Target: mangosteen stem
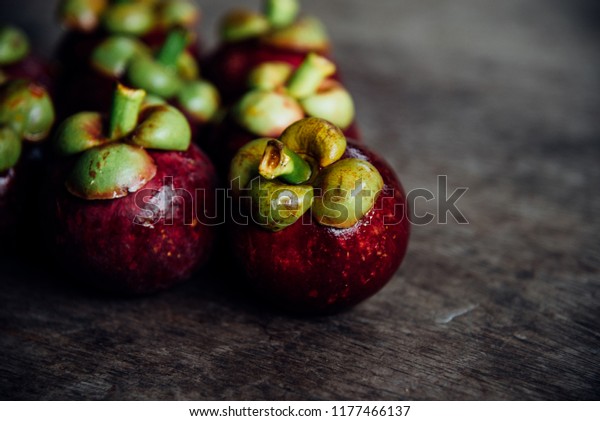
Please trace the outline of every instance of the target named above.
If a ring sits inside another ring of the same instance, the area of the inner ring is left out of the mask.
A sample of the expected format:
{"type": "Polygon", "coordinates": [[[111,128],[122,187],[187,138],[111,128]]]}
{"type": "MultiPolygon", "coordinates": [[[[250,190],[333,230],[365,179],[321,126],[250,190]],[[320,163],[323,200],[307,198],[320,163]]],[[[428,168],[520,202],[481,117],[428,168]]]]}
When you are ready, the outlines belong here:
{"type": "Polygon", "coordinates": [[[115,140],[123,137],[128,134],[136,127],[141,106],[146,94],[144,90],[132,89],[120,84],[118,84],[114,97],[110,116],[109,133],[110,139],[115,140]]]}
{"type": "Polygon", "coordinates": [[[188,38],[188,32],[183,28],[179,27],[170,31],[164,43],[158,52],[156,59],[158,62],[166,66],[175,67],[179,58],[187,46],[188,38]]]}
{"type": "Polygon", "coordinates": [[[327,78],[335,73],[336,69],[335,65],[327,59],[314,53],[310,53],[292,75],[287,83],[288,93],[292,96],[298,99],[302,99],[307,97],[316,93],[323,81],[327,78]]]}
{"type": "Polygon", "coordinates": [[[271,180],[277,178],[287,183],[297,185],[305,182],[309,180],[312,173],[311,166],[297,154],[285,146],[282,142],[273,139],[267,143],[264,154],[258,168],[260,175],[267,179],[271,180]]]}
{"type": "Polygon", "coordinates": [[[265,5],[265,14],[269,22],[273,28],[280,28],[285,27],[293,23],[297,17],[300,7],[297,0],[266,0],[265,5]]]}

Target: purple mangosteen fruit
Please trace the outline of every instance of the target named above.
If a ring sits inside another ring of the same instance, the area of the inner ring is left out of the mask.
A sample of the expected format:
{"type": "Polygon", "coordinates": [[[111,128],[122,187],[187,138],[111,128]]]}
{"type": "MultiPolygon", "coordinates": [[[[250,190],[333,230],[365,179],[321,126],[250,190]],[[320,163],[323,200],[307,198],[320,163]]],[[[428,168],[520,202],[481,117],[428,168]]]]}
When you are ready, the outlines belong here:
{"type": "Polygon", "coordinates": [[[204,209],[214,209],[216,178],[214,167],[206,155],[191,142],[191,131],[183,114],[171,105],[155,101],[144,102],[145,92],[118,85],[110,115],[106,117],[96,112],[81,112],[70,117],[59,127],[55,140],[56,152],[64,158],[54,173],[54,194],[49,203],[53,220],[51,237],[61,263],[76,274],[80,281],[107,291],[131,295],[150,293],[168,288],[189,278],[208,259],[216,233],[205,217],[204,209]]]}
{"type": "Polygon", "coordinates": [[[353,306],[376,293],[391,279],[403,260],[408,244],[410,228],[406,210],[407,202],[402,186],[393,171],[381,158],[361,145],[348,143],[341,130],[329,122],[312,116],[289,126],[278,139],[263,138],[254,140],[242,147],[232,161],[229,175],[235,201],[232,207],[234,212],[229,235],[234,254],[258,294],[280,307],[300,313],[330,313],[353,306]]]}

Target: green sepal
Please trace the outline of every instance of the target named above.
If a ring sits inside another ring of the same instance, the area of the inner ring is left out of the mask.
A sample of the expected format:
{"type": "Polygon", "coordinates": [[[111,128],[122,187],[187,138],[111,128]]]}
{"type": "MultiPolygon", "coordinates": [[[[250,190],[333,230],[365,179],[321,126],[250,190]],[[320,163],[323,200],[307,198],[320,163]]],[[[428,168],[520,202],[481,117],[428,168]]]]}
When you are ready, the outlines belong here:
{"type": "Polygon", "coordinates": [[[70,193],[80,198],[88,200],[103,200],[123,197],[144,187],[156,174],[157,168],[151,156],[142,148],[122,143],[112,143],[87,150],[78,158],[65,184],[70,193]]]}
{"type": "Polygon", "coordinates": [[[299,101],[308,116],[319,117],[329,121],[344,130],[349,127],[354,120],[355,116],[355,108],[353,99],[349,92],[340,84],[334,80],[328,79],[322,84],[320,89],[315,93],[299,101]]]}
{"type": "Polygon", "coordinates": [[[55,117],[54,107],[47,91],[41,86],[25,80],[17,79],[4,84],[0,89],[0,125],[8,125],[22,138],[31,141],[36,141],[44,139],[47,135],[52,127],[55,117]]]}
{"type": "Polygon", "coordinates": [[[22,143],[17,133],[12,128],[4,126],[5,127],[0,127],[0,174],[3,172],[12,168],[17,164],[21,154],[22,148],[22,143]]]}
{"type": "Polygon", "coordinates": [[[234,198],[238,196],[241,189],[246,188],[251,179],[258,175],[258,168],[264,154],[265,149],[269,141],[276,140],[269,138],[260,138],[249,142],[240,148],[230,163],[228,177],[231,183],[231,188],[234,198]]]}
{"type": "Polygon", "coordinates": [[[191,143],[191,129],[184,115],[177,109],[169,105],[153,105],[142,109],[139,118],[139,124],[128,138],[130,143],[150,149],[181,151],[186,151],[189,147],[191,143]]]}
{"type": "Polygon", "coordinates": [[[171,98],[180,90],[182,82],[177,74],[176,69],[164,65],[156,61],[150,57],[139,56],[132,60],[127,71],[127,78],[131,85],[145,90],[149,93],[157,95],[166,98],[171,98]]]}
{"type": "Polygon", "coordinates": [[[198,22],[200,18],[200,12],[197,6],[190,1],[182,0],[167,0],[160,2],[157,6],[157,15],[158,25],[164,28],[171,28],[177,26],[183,26],[188,27],[192,26],[198,22]]]}
{"type": "Polygon", "coordinates": [[[57,130],[54,140],[54,147],[57,154],[64,156],[74,155],[106,143],[110,142],[109,138],[105,136],[104,131],[105,120],[100,113],[94,112],[82,112],[71,116],[64,120],[57,130]]]}
{"type": "Polygon", "coordinates": [[[275,90],[280,87],[284,86],[293,71],[293,67],[289,63],[283,62],[265,62],[253,68],[248,77],[248,85],[251,89],[270,90],[275,90]]]}
{"type": "Polygon", "coordinates": [[[252,220],[262,228],[274,232],[279,231],[293,224],[300,219],[305,212],[310,208],[313,202],[314,194],[313,186],[307,185],[289,185],[276,181],[267,180],[262,177],[256,177],[250,183],[250,194],[252,206],[252,220]]]}
{"type": "Polygon", "coordinates": [[[177,96],[177,101],[189,116],[193,117],[196,122],[206,122],[212,119],[219,109],[220,103],[220,96],[218,90],[209,82],[201,80],[196,80],[184,84],[177,96]]]}
{"type": "Polygon", "coordinates": [[[130,61],[138,55],[150,56],[150,51],[144,44],[137,39],[129,36],[120,35],[116,35],[107,38],[94,50],[91,58],[91,62],[94,68],[107,75],[118,78],[125,72],[130,61]]]}
{"type": "Polygon", "coordinates": [[[124,34],[137,36],[141,36],[149,32],[155,26],[155,19],[152,5],[141,2],[133,2],[131,3],[117,3],[110,6],[105,12],[103,16],[103,23],[105,28],[109,33],[116,34],[124,34]]]}
{"type": "Polygon", "coordinates": [[[8,65],[19,61],[25,57],[29,52],[29,42],[25,33],[17,27],[11,26],[2,26],[0,29],[0,65],[8,65]]]}
{"type": "Polygon", "coordinates": [[[336,162],[320,172],[314,183],[315,189],[320,192],[314,201],[312,209],[314,217],[320,224],[337,228],[348,228],[353,226],[357,223],[372,209],[377,198],[384,185],[384,182],[378,170],[367,161],[355,158],[348,158],[336,162]]]}
{"type": "Polygon", "coordinates": [[[98,26],[101,15],[108,5],[108,0],[62,0],[59,6],[59,15],[62,23],[65,27],[82,31],[90,32],[98,26]]]}
{"type": "Polygon", "coordinates": [[[283,93],[267,91],[255,90],[246,94],[234,107],[233,111],[236,121],[244,128],[250,132],[258,136],[264,136],[277,137],[288,126],[304,117],[304,112],[299,103],[293,98],[283,93]]]}
{"type": "Polygon", "coordinates": [[[300,10],[300,6],[298,0],[266,0],[265,5],[265,13],[269,22],[273,28],[280,28],[285,27],[293,23],[297,16],[300,10]]]}
{"type": "Polygon", "coordinates": [[[261,14],[247,10],[239,9],[232,11],[225,16],[221,23],[220,30],[220,37],[225,42],[236,42],[266,34],[270,30],[270,25],[266,17],[261,14]]]}
{"type": "Polygon", "coordinates": [[[185,50],[178,56],[177,65],[177,73],[182,80],[186,81],[197,80],[200,76],[200,70],[197,62],[193,55],[189,51],[185,50]]]}
{"type": "Polygon", "coordinates": [[[328,51],[330,47],[330,41],[324,26],[317,18],[305,17],[300,19],[288,26],[268,33],[261,38],[262,42],[275,47],[300,51],[314,51],[322,53],[328,51]]]}
{"type": "Polygon", "coordinates": [[[280,138],[281,142],[298,154],[303,155],[307,155],[315,159],[321,167],[325,167],[339,160],[345,152],[347,143],[345,136],[339,128],[330,122],[320,118],[310,117],[301,120],[289,126],[282,134],[280,138]]]}

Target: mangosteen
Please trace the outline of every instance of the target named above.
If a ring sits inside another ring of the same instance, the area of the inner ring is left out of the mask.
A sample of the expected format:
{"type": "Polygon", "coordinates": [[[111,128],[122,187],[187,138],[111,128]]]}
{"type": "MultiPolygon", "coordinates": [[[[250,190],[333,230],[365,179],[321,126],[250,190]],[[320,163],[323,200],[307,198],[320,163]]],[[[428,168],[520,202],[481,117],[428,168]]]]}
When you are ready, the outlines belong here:
{"type": "Polygon", "coordinates": [[[337,68],[329,59],[310,52],[305,58],[301,65],[295,69],[285,62],[266,62],[256,67],[248,76],[248,91],[230,109],[225,119],[217,126],[209,143],[205,147],[220,171],[226,172],[233,157],[242,146],[258,137],[279,137],[285,129],[293,123],[306,117],[318,117],[329,121],[342,129],[348,137],[358,140],[359,134],[355,121],[355,107],[353,98],[340,82],[331,78],[337,68]]]}
{"type": "Polygon", "coordinates": [[[235,101],[246,91],[245,83],[250,72],[261,63],[274,61],[286,63],[294,68],[298,67],[304,60],[307,54],[312,52],[329,57],[330,41],[323,25],[317,18],[306,16],[298,16],[300,8],[298,0],[265,0],[264,5],[264,13],[243,9],[234,9],[224,17],[220,26],[220,46],[206,58],[203,67],[207,78],[215,83],[227,105],[235,101]]]}
{"type": "Polygon", "coordinates": [[[150,293],[168,288],[189,278],[209,257],[216,234],[203,210],[215,208],[216,171],[206,155],[191,142],[191,130],[183,114],[173,106],[155,101],[144,102],[145,91],[118,85],[109,117],[97,112],[81,112],[66,119],[59,128],[55,140],[56,153],[63,157],[53,172],[54,188],[49,203],[52,218],[50,238],[62,265],[72,273],[77,281],[103,290],[130,295],[150,293]]]}
{"type": "Polygon", "coordinates": [[[410,230],[406,209],[407,203],[403,188],[393,171],[381,158],[361,145],[349,143],[339,128],[323,119],[310,117],[289,126],[278,139],[263,138],[254,140],[241,148],[231,163],[229,177],[232,184],[232,212],[234,216],[229,226],[230,243],[235,257],[259,296],[284,309],[304,313],[330,313],[351,307],[373,295],[389,282],[402,262],[407,248],[410,230]]]}

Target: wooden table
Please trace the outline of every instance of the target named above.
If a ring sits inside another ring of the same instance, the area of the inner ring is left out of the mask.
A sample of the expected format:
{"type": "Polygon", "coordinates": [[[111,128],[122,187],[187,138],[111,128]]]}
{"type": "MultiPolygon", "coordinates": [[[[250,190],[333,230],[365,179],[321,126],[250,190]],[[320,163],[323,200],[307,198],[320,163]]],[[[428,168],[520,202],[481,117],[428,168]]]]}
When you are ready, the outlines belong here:
{"type": "MultiPolygon", "coordinates": [[[[600,195],[600,61],[597,1],[487,0],[347,0],[305,1],[305,10],[320,15],[329,25],[343,74],[358,103],[359,119],[368,145],[383,152],[400,175],[407,190],[426,188],[436,194],[436,200],[415,203],[416,214],[435,213],[436,223],[414,227],[409,253],[394,280],[379,294],[349,312],[330,317],[296,318],[267,309],[231,286],[221,274],[202,272],[189,283],[159,295],[136,299],[115,299],[71,286],[33,261],[0,260],[0,399],[412,399],[511,399],[600,399],[600,195]],[[457,187],[469,188],[456,204],[470,223],[460,225],[451,217],[442,225],[438,211],[438,175],[447,175],[448,197],[457,187]]],[[[58,30],[52,23],[52,2],[37,1],[26,7],[1,5],[1,17],[11,16],[30,30],[45,49],[57,38],[58,30]]],[[[216,16],[238,1],[202,2],[206,17],[203,30],[210,45],[216,16]]]]}

